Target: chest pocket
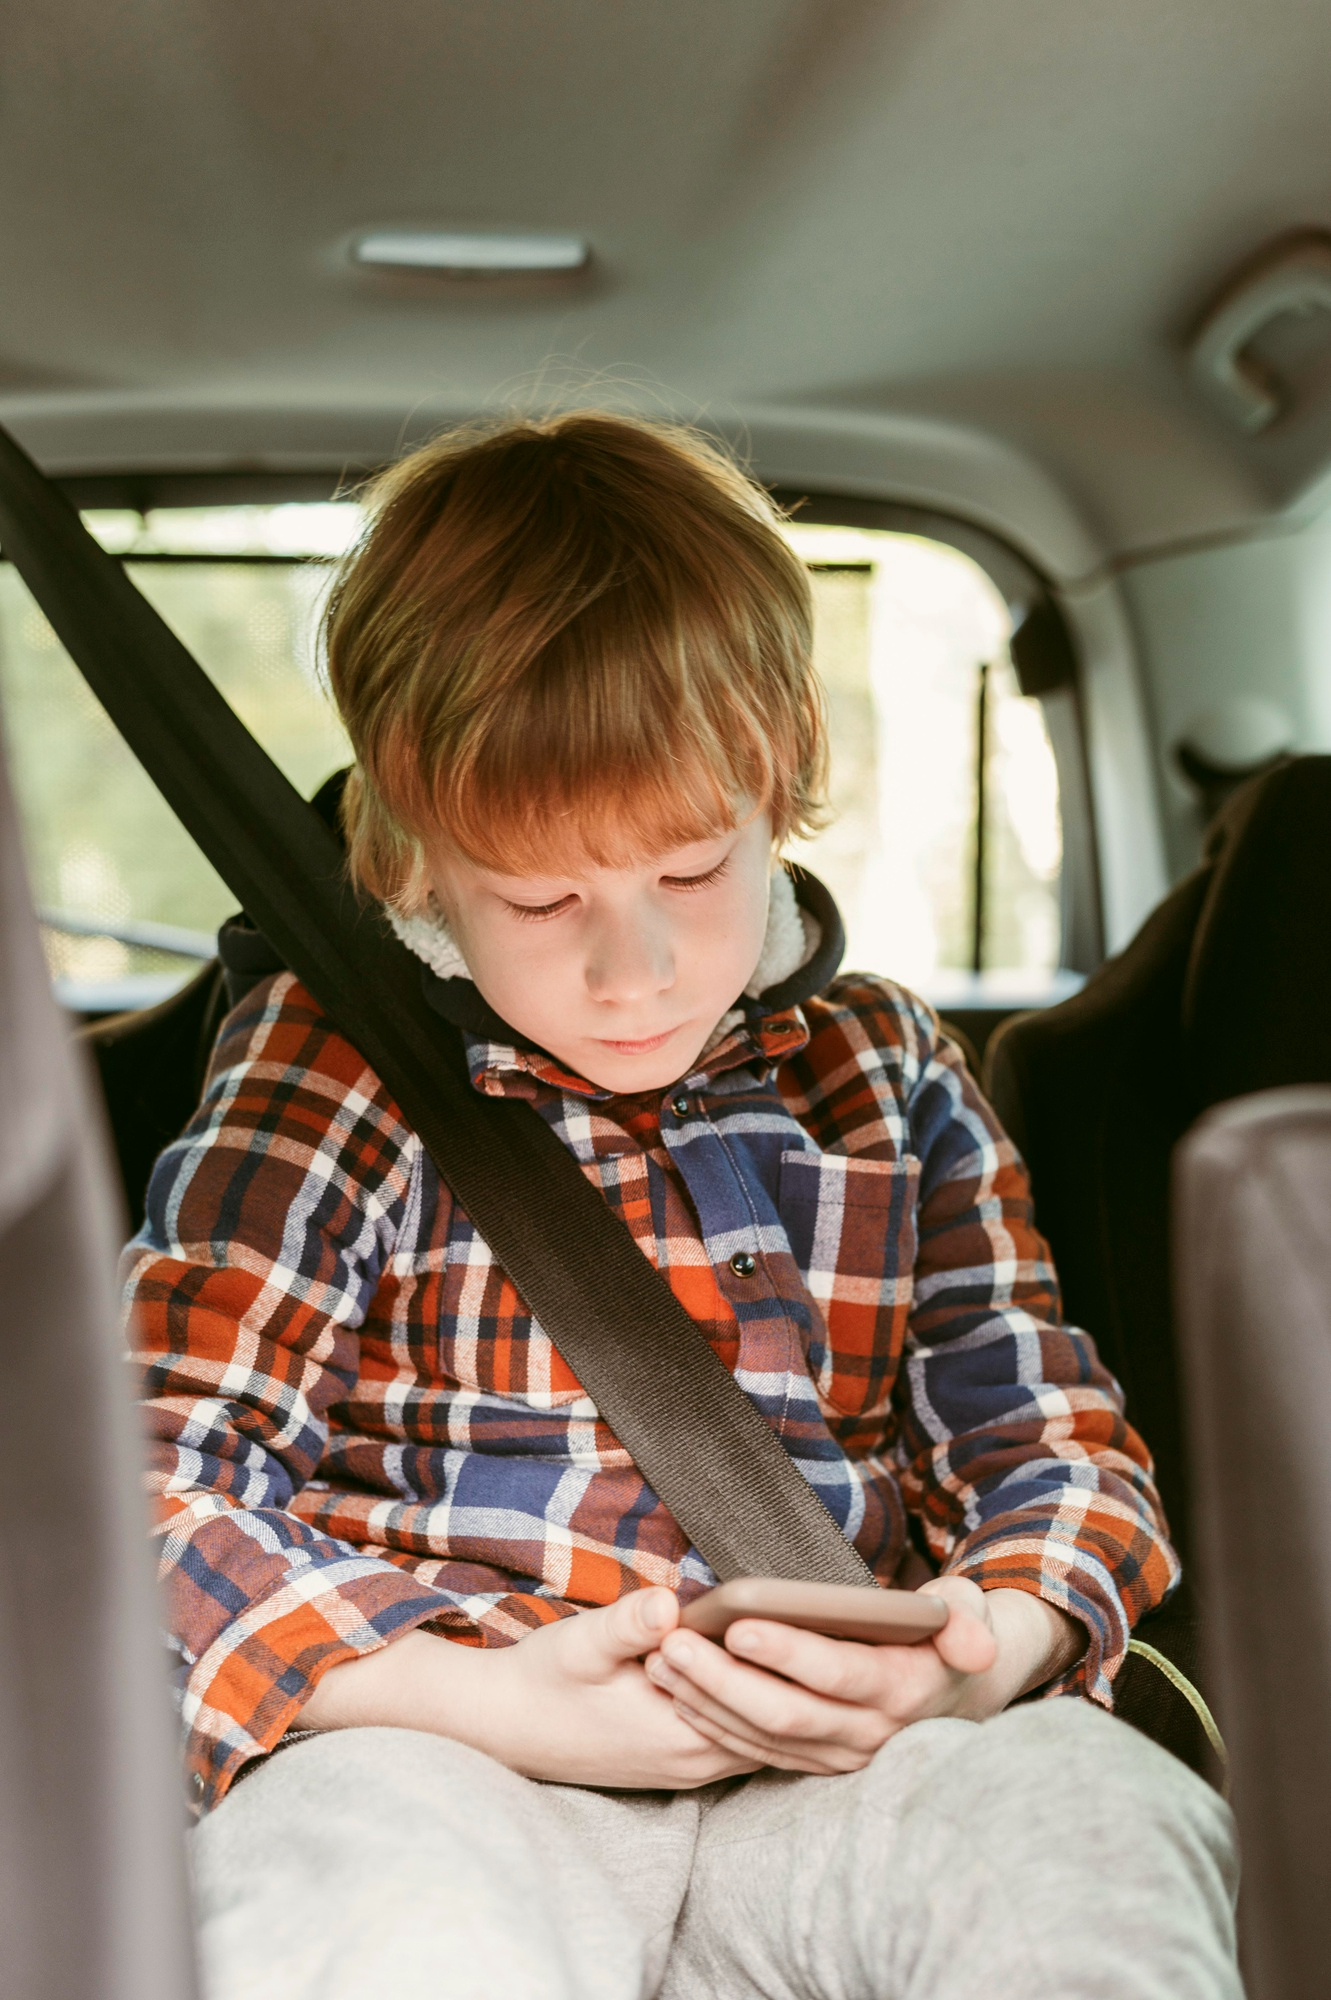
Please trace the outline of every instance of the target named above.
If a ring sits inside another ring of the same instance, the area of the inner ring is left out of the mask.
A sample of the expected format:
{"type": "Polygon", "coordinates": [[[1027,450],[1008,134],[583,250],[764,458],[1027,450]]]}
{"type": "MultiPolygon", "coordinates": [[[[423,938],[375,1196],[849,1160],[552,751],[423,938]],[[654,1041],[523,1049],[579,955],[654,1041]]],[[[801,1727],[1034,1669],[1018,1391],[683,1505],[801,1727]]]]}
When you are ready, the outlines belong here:
{"type": "Polygon", "coordinates": [[[821,1399],[834,1410],[851,1418],[872,1419],[886,1414],[900,1361],[913,1294],[920,1161],[911,1155],[892,1162],[794,1150],[782,1155],[778,1205],[792,1252],[824,1322],[810,1342],[809,1366],[821,1399]]]}

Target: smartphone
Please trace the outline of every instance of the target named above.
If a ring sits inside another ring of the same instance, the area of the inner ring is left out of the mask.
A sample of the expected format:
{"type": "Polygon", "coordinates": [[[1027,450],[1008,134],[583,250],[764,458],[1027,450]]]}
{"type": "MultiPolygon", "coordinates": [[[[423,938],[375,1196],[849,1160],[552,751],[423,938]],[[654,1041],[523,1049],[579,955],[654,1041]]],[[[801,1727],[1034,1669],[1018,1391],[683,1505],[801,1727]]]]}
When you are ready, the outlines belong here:
{"type": "Polygon", "coordinates": [[[743,1617],[763,1618],[836,1637],[874,1644],[913,1644],[940,1630],[949,1616],[947,1604],[937,1597],[910,1592],[753,1577],[725,1581],[683,1607],[681,1625],[720,1641],[731,1624],[743,1617]]]}

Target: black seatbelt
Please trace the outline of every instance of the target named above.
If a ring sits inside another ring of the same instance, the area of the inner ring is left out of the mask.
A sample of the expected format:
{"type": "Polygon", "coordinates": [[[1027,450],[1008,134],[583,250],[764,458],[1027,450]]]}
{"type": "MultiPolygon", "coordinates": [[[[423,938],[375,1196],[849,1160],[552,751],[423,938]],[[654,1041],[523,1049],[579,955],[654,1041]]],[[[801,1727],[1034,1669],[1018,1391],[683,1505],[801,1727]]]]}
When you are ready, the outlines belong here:
{"type": "Polygon", "coordinates": [[[469,1083],[461,1040],[425,1003],[418,963],[347,881],[339,841],[274,764],[125,572],[88,534],[73,508],[9,435],[0,428],[0,542],[103,707],[187,829],[278,953],[383,1083],[495,1257],[649,1483],[719,1578],[756,1574],[872,1586],[873,1575],[671,1290],[538,1112],[521,1101],[482,1099],[469,1083]]]}

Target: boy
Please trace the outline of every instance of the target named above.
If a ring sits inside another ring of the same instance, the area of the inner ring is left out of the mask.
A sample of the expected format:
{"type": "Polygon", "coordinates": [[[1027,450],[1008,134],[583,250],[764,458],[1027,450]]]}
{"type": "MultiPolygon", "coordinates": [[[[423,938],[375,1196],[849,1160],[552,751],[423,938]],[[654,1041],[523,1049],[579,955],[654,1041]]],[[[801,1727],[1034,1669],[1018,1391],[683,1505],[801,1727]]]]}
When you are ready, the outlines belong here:
{"type": "Polygon", "coordinates": [[[718,1646],[678,1627],[679,1607],[713,1580],[504,1276],[376,1079],[289,974],[263,980],[228,1018],[197,1118],[159,1163],[127,1276],[144,1363],[195,1800],[194,1869],[212,1995],[850,1996],[1235,1995],[1229,1816],[1200,1781],[1106,1712],[1130,1628],[1177,1580],[1145,1453],[1087,1336],[1065,1326],[1020,1163],[928,1009],[882,979],[836,977],[841,927],[826,892],[778,865],[781,842],[820,817],[824,755],[807,582],[761,492],[695,438],[587,414],[443,438],[389,474],[327,617],[329,677],[357,755],[342,806],[351,872],[422,959],[441,1020],[461,1027],[476,1090],[524,1098],[545,1118],[672,1286],[882,1582],[891,1582],[918,1537],[951,1616],[932,1643],[875,1649],[746,1619],[718,1646]]]}

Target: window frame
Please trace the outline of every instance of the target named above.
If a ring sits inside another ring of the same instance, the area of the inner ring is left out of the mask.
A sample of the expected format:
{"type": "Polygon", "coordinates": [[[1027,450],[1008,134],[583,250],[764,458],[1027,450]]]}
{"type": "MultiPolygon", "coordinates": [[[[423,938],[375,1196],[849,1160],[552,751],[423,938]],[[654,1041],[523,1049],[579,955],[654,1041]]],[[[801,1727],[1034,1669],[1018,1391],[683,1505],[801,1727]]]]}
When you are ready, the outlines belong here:
{"type": "MultiPolygon", "coordinates": [[[[1106,931],[1101,867],[1093,804],[1081,665],[1076,639],[1049,578],[1024,554],[986,525],[918,503],[780,484],[770,489],[777,504],[805,524],[872,529],[921,537],[952,548],[972,559],[1001,592],[1012,619],[1010,655],[1021,692],[1040,701],[1058,774],[1063,845],[1059,969],[1085,975],[1104,961],[1106,931]]],[[[261,468],[206,471],[134,471],[67,476],[57,482],[78,509],[127,509],[147,514],[152,508],[317,502],[350,496],[376,468],[360,464],[337,470],[282,471],[261,468]]],[[[133,561],[225,561],[227,557],[147,554],[130,557],[133,561]]],[[[235,556],[235,561],[286,564],[311,558],[274,554],[235,556]]]]}
{"type": "Polygon", "coordinates": [[[1099,850],[1093,808],[1079,655],[1074,636],[1049,579],[1024,555],[985,526],[919,504],[780,485],[770,489],[775,502],[800,522],[812,525],[862,528],[917,536],[951,547],[973,560],[1001,593],[1012,617],[1011,658],[1021,694],[1040,700],[1058,775],[1063,846],[1059,969],[1086,975],[1095,970],[1105,957],[1105,924],[1099,850]]]}

